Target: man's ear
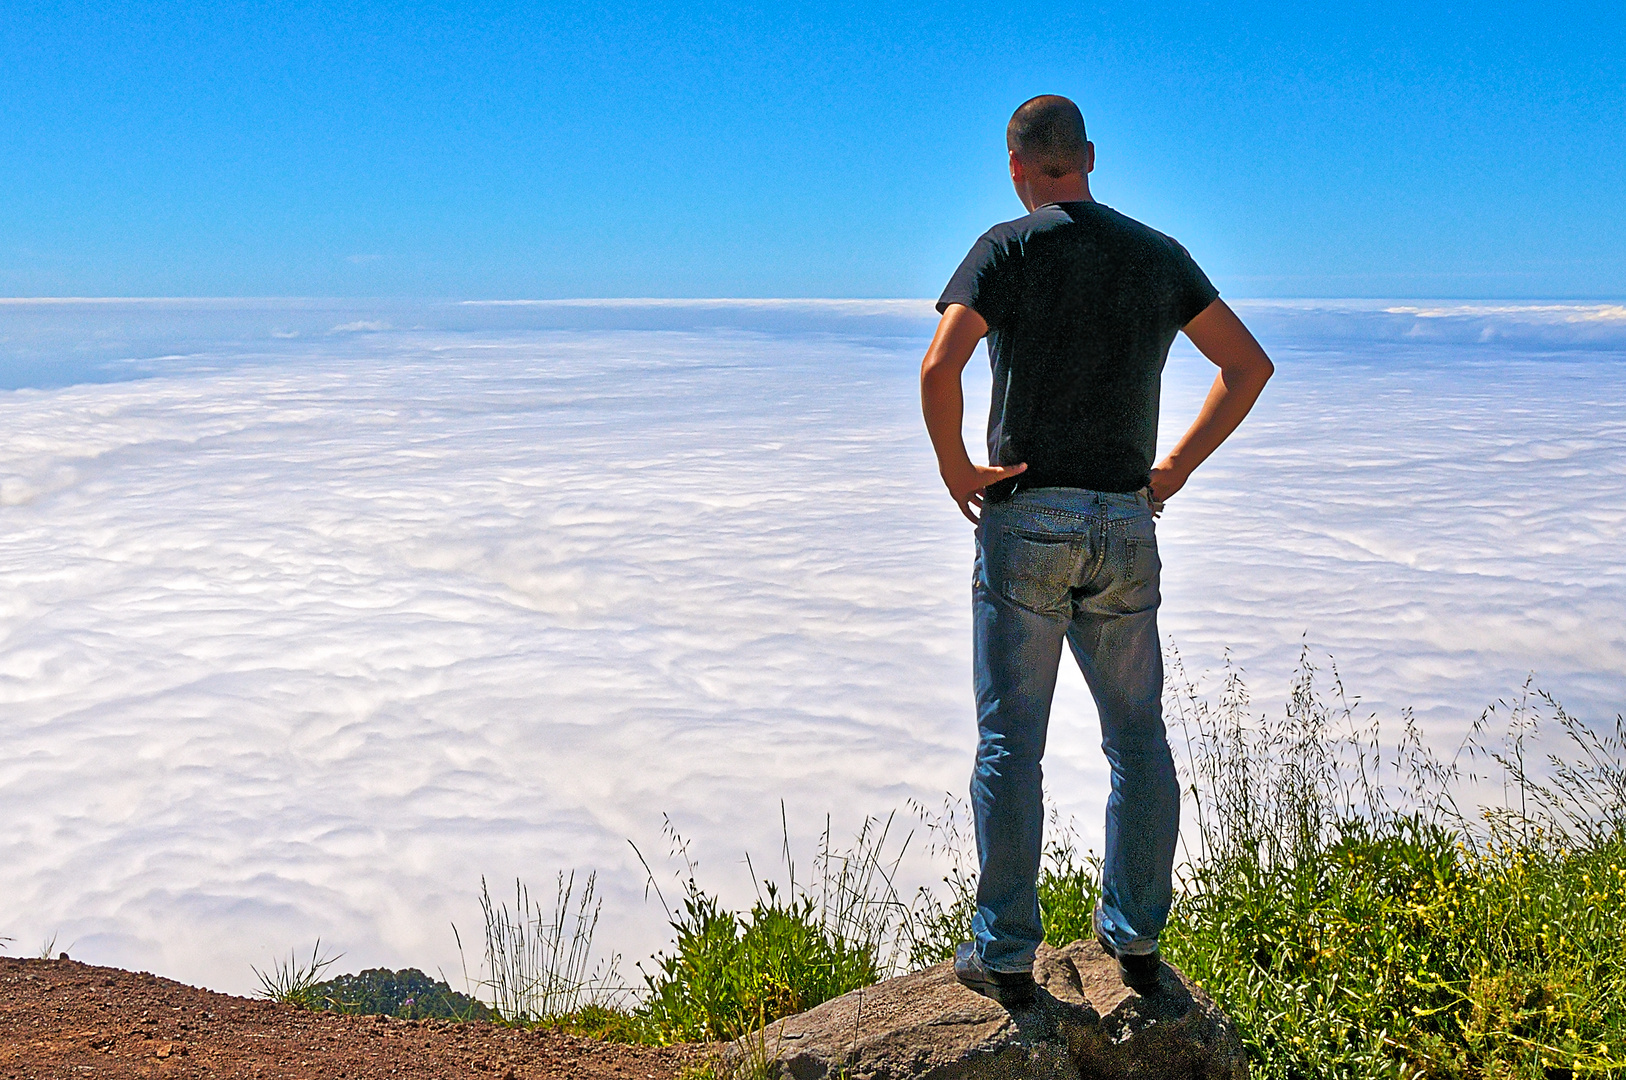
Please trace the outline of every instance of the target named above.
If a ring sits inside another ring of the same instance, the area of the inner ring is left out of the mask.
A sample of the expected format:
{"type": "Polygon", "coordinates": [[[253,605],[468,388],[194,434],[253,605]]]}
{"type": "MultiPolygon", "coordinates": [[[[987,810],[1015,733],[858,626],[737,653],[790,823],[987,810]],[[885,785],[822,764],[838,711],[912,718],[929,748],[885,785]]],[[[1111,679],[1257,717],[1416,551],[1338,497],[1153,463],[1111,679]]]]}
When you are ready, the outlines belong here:
{"type": "Polygon", "coordinates": [[[1085,175],[1092,173],[1095,166],[1095,147],[1092,141],[1086,141],[1084,148],[1084,167],[1083,171],[1085,175]]]}
{"type": "Polygon", "coordinates": [[[1018,154],[1014,150],[1008,152],[1010,177],[1014,185],[1022,185],[1026,179],[1024,166],[1018,154]]]}

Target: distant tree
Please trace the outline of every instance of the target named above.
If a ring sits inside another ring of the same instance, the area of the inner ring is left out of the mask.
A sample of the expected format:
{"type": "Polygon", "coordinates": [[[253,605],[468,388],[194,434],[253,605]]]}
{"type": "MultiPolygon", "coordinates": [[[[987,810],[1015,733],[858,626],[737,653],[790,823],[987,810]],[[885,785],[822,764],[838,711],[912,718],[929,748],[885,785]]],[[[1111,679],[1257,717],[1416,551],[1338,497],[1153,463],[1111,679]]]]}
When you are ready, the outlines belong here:
{"type": "Polygon", "coordinates": [[[339,976],[313,987],[313,997],[326,1002],[327,1010],[363,1015],[385,1015],[411,1019],[438,1018],[465,1020],[482,1020],[491,1018],[490,1010],[477,999],[453,990],[444,981],[432,979],[419,969],[390,970],[379,968],[339,976]]]}

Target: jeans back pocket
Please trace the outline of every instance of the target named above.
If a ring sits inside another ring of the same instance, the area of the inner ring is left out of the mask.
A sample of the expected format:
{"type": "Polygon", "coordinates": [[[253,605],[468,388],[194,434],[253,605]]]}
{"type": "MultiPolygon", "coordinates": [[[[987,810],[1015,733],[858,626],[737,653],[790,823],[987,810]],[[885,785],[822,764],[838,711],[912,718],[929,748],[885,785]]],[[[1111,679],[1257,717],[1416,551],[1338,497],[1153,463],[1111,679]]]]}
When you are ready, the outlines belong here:
{"type": "Polygon", "coordinates": [[[1070,613],[1072,589],[1077,586],[1088,551],[1088,537],[1075,534],[1053,534],[1007,527],[996,530],[992,543],[984,552],[983,564],[988,586],[1011,602],[1036,613],[1066,615],[1070,613]]]}

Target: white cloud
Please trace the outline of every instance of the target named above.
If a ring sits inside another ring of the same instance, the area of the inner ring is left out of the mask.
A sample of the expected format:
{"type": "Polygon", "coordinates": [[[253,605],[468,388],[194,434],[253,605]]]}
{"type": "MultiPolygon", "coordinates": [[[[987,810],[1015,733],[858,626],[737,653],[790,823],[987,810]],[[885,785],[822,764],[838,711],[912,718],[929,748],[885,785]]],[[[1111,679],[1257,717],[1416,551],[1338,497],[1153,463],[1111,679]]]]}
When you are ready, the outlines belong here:
{"type": "MultiPolygon", "coordinates": [[[[456,967],[447,921],[473,925],[479,875],[543,882],[557,868],[600,867],[609,897],[605,934],[633,958],[661,944],[665,934],[626,840],[658,854],[663,811],[693,838],[707,869],[745,896],[741,851],[776,852],[778,801],[805,830],[964,788],[971,750],[967,609],[970,533],[940,488],[916,413],[919,339],[735,331],[504,331],[406,332],[199,349],[160,367],[162,378],[0,395],[0,853],[0,930],[24,943],[57,931],[85,959],[134,965],[232,990],[250,985],[249,965],[320,935],[356,963],[456,967]]],[[[1411,705],[1440,746],[1530,671],[1585,714],[1612,713],[1626,694],[1626,577],[1617,555],[1626,513],[1626,374],[1617,354],[1408,340],[1392,312],[1283,305],[1253,310],[1280,367],[1260,412],[1172,504],[1162,526],[1166,626],[1195,668],[1214,668],[1227,648],[1248,670],[1258,702],[1279,702],[1301,639],[1337,655],[1347,683],[1388,715],[1411,705]]],[[[1061,689],[1047,772],[1059,806],[1096,828],[1104,775],[1081,680],[1070,672],[1061,689]]],[[[1170,364],[1165,442],[1195,407],[1213,369],[1184,349],[1170,364]]],[[[800,328],[819,311],[791,305],[775,311],[800,328]]]]}
{"type": "Polygon", "coordinates": [[[1429,306],[1412,306],[1408,305],[1385,307],[1384,312],[1394,314],[1409,314],[1429,319],[1498,316],[1537,322],[1583,323],[1588,322],[1626,322],[1626,305],[1614,304],[1504,304],[1461,303],[1429,306]]]}

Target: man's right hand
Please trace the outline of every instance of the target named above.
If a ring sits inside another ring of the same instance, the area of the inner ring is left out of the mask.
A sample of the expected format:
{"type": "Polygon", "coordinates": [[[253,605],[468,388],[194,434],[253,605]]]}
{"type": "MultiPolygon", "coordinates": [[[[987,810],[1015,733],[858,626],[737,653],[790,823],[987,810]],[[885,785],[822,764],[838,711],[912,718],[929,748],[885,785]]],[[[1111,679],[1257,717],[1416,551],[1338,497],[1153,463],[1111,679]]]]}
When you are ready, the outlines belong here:
{"type": "Polygon", "coordinates": [[[956,472],[955,476],[944,475],[944,481],[964,516],[975,525],[981,521],[974,507],[979,511],[983,505],[983,497],[986,487],[1024,472],[1028,466],[1024,463],[1012,466],[992,467],[975,465],[968,462],[970,472],[956,472]]]}
{"type": "Polygon", "coordinates": [[[962,371],[988,329],[983,319],[972,308],[959,304],[949,304],[921,366],[921,386],[924,417],[944,481],[964,516],[974,524],[980,521],[974,508],[981,508],[986,487],[1020,473],[1026,469],[1026,464],[1006,466],[978,466],[971,462],[960,433],[963,419],[962,371]]]}

